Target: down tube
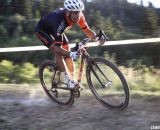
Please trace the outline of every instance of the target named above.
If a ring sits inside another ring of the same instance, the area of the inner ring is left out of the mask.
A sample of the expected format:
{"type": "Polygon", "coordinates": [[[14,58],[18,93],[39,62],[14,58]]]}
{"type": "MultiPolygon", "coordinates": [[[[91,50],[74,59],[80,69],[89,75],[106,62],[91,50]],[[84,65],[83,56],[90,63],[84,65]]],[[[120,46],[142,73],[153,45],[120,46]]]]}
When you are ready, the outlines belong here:
{"type": "Polygon", "coordinates": [[[80,83],[82,79],[84,66],[84,60],[85,59],[81,58],[81,62],[78,75],[78,82],[80,83]]]}

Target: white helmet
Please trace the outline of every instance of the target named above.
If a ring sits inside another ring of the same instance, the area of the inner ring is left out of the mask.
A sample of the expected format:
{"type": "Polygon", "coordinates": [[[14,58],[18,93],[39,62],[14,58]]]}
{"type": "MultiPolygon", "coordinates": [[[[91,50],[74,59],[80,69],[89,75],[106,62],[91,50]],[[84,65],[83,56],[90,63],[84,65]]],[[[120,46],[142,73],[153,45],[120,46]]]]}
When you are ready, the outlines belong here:
{"type": "Polygon", "coordinates": [[[80,0],[65,0],[64,3],[64,8],[68,10],[69,11],[80,11],[84,10],[84,5],[82,1],[80,0]]]}

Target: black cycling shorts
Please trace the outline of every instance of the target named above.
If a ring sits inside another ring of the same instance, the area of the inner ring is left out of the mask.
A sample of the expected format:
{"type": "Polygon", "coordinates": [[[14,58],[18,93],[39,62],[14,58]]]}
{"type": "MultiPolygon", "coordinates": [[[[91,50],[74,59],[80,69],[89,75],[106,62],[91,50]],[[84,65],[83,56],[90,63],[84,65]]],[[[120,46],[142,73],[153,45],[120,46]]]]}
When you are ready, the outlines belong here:
{"type": "MultiPolygon", "coordinates": [[[[46,47],[50,48],[51,44],[55,43],[55,40],[53,35],[52,34],[48,34],[42,30],[37,27],[35,27],[35,33],[36,35],[42,42],[46,47]]],[[[63,46],[68,44],[69,43],[68,39],[64,33],[62,35],[61,33],[62,40],[62,44],[55,44],[55,46],[61,46],[62,45],[63,46]]]]}

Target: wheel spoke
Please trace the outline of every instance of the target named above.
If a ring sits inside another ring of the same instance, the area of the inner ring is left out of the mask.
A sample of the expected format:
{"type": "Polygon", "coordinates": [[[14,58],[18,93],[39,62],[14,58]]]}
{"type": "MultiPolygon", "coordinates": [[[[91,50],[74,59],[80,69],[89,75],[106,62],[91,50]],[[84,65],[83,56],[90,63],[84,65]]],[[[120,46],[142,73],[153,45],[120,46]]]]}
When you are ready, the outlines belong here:
{"type": "Polygon", "coordinates": [[[98,65],[99,64],[94,63],[96,64],[94,64],[101,73],[106,79],[106,80],[110,81],[109,80],[103,72],[98,65]]]}
{"type": "Polygon", "coordinates": [[[65,83],[61,82],[60,77],[60,72],[56,69],[55,68],[55,64],[51,61],[45,61],[45,62],[41,64],[40,68],[39,73],[40,80],[44,90],[49,97],[53,100],[59,104],[64,105],[69,105],[73,104],[74,100],[74,98],[70,89],[67,88],[65,83]]]}
{"type": "Polygon", "coordinates": [[[95,71],[94,72],[93,67],[91,67],[91,71],[92,71],[94,75],[97,79],[98,80],[102,87],[103,88],[105,86],[101,81],[99,77],[95,71]]]}
{"type": "Polygon", "coordinates": [[[128,106],[129,98],[129,89],[126,81],[124,77],[117,67],[112,63],[104,59],[100,58],[94,58],[92,62],[94,63],[92,67],[91,64],[88,68],[87,66],[87,72],[86,74],[88,83],[90,88],[92,92],[95,96],[104,106],[112,108],[125,108],[128,106]]]}

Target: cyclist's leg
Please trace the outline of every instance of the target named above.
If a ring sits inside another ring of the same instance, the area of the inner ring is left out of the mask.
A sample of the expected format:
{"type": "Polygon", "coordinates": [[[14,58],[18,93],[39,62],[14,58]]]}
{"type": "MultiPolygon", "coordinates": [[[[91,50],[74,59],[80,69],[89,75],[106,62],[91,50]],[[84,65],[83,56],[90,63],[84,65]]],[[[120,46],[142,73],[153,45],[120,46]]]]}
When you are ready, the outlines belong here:
{"type": "Polygon", "coordinates": [[[44,45],[51,50],[51,52],[55,55],[56,61],[57,66],[60,71],[62,72],[66,72],[66,70],[63,60],[63,56],[59,54],[55,53],[55,49],[54,38],[52,35],[50,35],[36,27],[35,29],[35,33],[37,37],[41,40],[44,45]]]}
{"type": "Polygon", "coordinates": [[[73,81],[75,77],[74,76],[74,64],[72,59],[70,58],[66,58],[64,59],[68,69],[69,73],[69,74],[72,80],[73,78],[73,81]]]}
{"type": "Polygon", "coordinates": [[[57,53],[55,53],[55,49],[54,38],[53,36],[48,34],[40,29],[36,27],[35,29],[35,33],[37,37],[41,40],[44,45],[51,50],[51,52],[55,55],[56,61],[57,66],[60,72],[66,72],[66,70],[65,65],[63,60],[63,56],[57,53]]]}
{"type": "MultiPolygon", "coordinates": [[[[70,79],[74,79],[74,63],[72,59],[73,58],[68,57],[64,57],[64,60],[66,64],[69,76],[72,78],[70,79]]],[[[68,50],[69,45],[68,47],[68,45],[64,45],[63,48],[67,50],[68,50]]]]}
{"type": "Polygon", "coordinates": [[[66,62],[65,64],[64,57],[60,54],[56,53],[55,50],[56,47],[54,43],[54,37],[53,37],[50,35],[38,29],[35,29],[36,33],[36,35],[42,42],[46,47],[48,47],[55,56],[56,60],[56,63],[59,70],[62,74],[62,75],[66,82],[68,82],[69,85],[67,85],[71,88],[74,88],[76,84],[76,83],[77,82],[73,81],[72,80],[69,76],[68,71],[67,73],[68,69],[66,67],[66,62]]]}
{"type": "MultiPolygon", "coordinates": [[[[66,64],[68,71],[68,75],[69,73],[70,78],[74,80],[74,63],[72,59],[73,58],[68,57],[64,57],[64,60],[66,64]]],[[[71,51],[70,46],[69,48],[69,43],[68,39],[65,34],[61,35],[63,36],[63,43],[64,43],[62,47],[62,48],[67,50],[70,51],[71,51]]]]}
{"type": "MultiPolygon", "coordinates": [[[[74,63],[72,58],[68,57],[64,57],[64,60],[66,64],[68,72],[69,77],[70,75],[70,80],[71,78],[74,82],[75,80],[75,74],[74,76],[75,68],[74,63]]],[[[62,47],[63,49],[67,49],[65,50],[71,51],[70,47],[69,46],[69,42],[65,34],[61,35],[63,36],[63,41],[64,45],[62,47]]],[[[84,89],[84,86],[77,82],[75,83],[78,85],[76,85],[79,89],[80,91],[84,89]]]]}
{"type": "Polygon", "coordinates": [[[48,49],[53,42],[54,42],[54,38],[52,37],[48,34],[37,27],[35,29],[35,33],[38,39],[41,40],[45,47],[46,46],[48,49]]]}
{"type": "Polygon", "coordinates": [[[56,61],[57,66],[59,71],[62,72],[67,72],[65,65],[64,59],[62,55],[55,52],[55,46],[53,43],[50,47],[50,49],[52,52],[53,53],[54,53],[56,61]]]}
{"type": "Polygon", "coordinates": [[[61,75],[65,83],[66,82],[68,85],[67,86],[72,89],[76,86],[77,82],[72,79],[68,72],[68,68],[64,60],[64,57],[61,55],[57,53],[55,53],[55,47],[53,43],[50,48],[55,55],[56,61],[57,66],[59,70],[61,73],[61,75]]]}

